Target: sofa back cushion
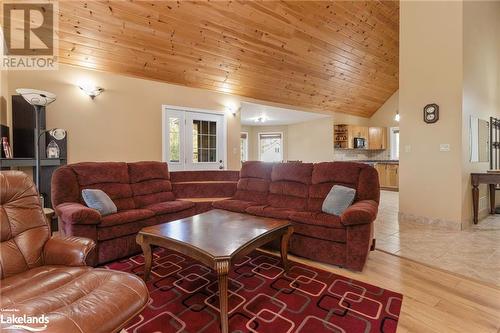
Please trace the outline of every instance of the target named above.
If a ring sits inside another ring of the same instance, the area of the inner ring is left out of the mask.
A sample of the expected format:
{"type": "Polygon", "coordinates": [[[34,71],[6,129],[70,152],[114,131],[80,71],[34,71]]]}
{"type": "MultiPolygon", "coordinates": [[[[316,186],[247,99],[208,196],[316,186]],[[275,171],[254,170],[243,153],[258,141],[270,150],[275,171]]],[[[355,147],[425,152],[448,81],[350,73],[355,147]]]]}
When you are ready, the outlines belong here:
{"type": "Polygon", "coordinates": [[[81,195],[82,189],[98,189],[104,191],[113,201],[119,211],[136,208],[133,198],[132,190],[129,181],[129,177],[127,164],[123,162],[85,162],[70,165],[69,167],[74,171],[79,187],[79,201],[83,204],[85,204],[81,195]]]}
{"type": "Polygon", "coordinates": [[[354,201],[369,200],[379,201],[380,192],[377,171],[372,167],[366,164],[351,162],[324,162],[314,164],[312,175],[312,183],[309,187],[308,210],[317,212],[321,211],[323,202],[334,185],[340,185],[356,189],[356,196],[354,201]]]}
{"type": "Polygon", "coordinates": [[[257,161],[249,161],[243,163],[240,173],[240,178],[237,185],[237,190],[233,198],[237,200],[250,201],[264,204],[267,202],[267,198],[273,165],[273,163],[269,163],[257,161]]]}
{"type": "Polygon", "coordinates": [[[136,207],[144,207],[156,203],[175,200],[175,197],[172,191],[172,185],[170,181],[170,177],[167,163],[151,161],[144,162],[128,163],[128,169],[133,197],[136,207]]]}
{"type": "Polygon", "coordinates": [[[35,186],[26,174],[20,171],[2,171],[0,174],[0,222],[0,280],[25,271],[43,264],[43,259],[42,255],[44,246],[49,237],[49,227],[44,215],[35,186]]]}
{"type": "Polygon", "coordinates": [[[311,178],[313,167],[313,163],[280,163],[274,165],[272,170],[271,181],[269,188],[268,202],[270,206],[281,208],[289,208],[297,210],[305,210],[307,206],[308,186],[311,182],[311,178]]]}

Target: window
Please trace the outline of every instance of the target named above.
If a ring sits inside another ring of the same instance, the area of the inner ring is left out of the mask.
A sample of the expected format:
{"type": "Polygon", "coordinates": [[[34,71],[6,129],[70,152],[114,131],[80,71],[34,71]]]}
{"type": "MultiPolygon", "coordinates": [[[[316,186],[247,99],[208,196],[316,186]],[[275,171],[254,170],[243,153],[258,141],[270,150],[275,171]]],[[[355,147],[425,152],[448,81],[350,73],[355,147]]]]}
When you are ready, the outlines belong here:
{"type": "Polygon", "coordinates": [[[259,160],[266,162],[281,162],[283,159],[283,143],[282,139],[283,133],[259,133],[259,160]]]}
{"type": "Polygon", "coordinates": [[[397,127],[391,127],[390,130],[390,155],[391,160],[399,160],[399,128],[397,127]]]}
{"type": "Polygon", "coordinates": [[[169,147],[170,155],[169,162],[180,162],[180,126],[179,122],[180,122],[179,118],[169,117],[169,147]]]}
{"type": "Polygon", "coordinates": [[[215,121],[193,120],[192,129],[193,127],[193,163],[210,162],[216,162],[217,154],[217,127],[215,121]]]}
{"type": "Polygon", "coordinates": [[[246,132],[241,132],[240,137],[240,151],[241,161],[243,162],[248,160],[248,133],[246,132]]]}

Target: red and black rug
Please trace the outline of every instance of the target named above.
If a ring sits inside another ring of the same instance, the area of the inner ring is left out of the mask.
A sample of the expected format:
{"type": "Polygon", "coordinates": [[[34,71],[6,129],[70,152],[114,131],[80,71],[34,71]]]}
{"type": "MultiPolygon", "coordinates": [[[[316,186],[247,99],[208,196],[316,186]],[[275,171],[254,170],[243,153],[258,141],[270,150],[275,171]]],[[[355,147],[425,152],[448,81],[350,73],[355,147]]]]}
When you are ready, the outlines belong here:
{"type": "MultiPolygon", "coordinates": [[[[318,333],[322,332],[339,333],[395,332],[402,303],[402,295],[397,293],[291,261],[289,273],[284,273],[278,258],[259,251],[255,251],[235,265],[230,273],[229,300],[230,311],[229,316],[230,333],[318,333]]],[[[150,300],[145,310],[131,322],[125,330],[129,333],[177,332],[202,333],[214,333],[220,331],[218,310],[217,279],[215,273],[210,269],[196,261],[179,253],[160,248],[155,250],[152,277],[148,285],[150,293],[150,300]]],[[[108,268],[142,275],[144,260],[142,254],[134,257],[107,265],[108,268]]]]}

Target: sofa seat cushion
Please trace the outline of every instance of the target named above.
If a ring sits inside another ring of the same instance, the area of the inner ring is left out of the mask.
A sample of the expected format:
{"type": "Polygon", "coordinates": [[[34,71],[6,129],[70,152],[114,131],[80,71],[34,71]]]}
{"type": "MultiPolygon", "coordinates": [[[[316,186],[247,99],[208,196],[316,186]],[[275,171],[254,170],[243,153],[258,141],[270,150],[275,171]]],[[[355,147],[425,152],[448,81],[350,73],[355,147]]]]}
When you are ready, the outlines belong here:
{"type": "Polygon", "coordinates": [[[246,213],[258,216],[273,218],[280,219],[288,219],[290,215],[298,212],[292,209],[286,208],[273,207],[266,205],[261,205],[259,206],[254,206],[248,207],[245,211],[246,213]]]}
{"type": "MultiPolygon", "coordinates": [[[[148,300],[148,293],[144,282],[135,275],[106,269],[95,269],[88,267],[40,266],[2,280],[1,309],[15,308],[22,314],[39,316],[43,314],[49,318],[47,332],[76,332],[114,332],[120,329],[122,324],[132,318],[144,307],[148,300]],[[97,314],[110,314],[110,303],[113,309],[120,309],[111,315],[95,315],[97,314]],[[112,300],[109,295],[113,295],[112,300]]],[[[8,315],[7,311],[2,315],[8,315]]]]}
{"type": "Polygon", "coordinates": [[[146,206],[145,209],[153,211],[156,215],[166,214],[169,213],[173,213],[188,209],[194,207],[194,203],[190,201],[176,200],[171,201],[161,202],[146,206]]]}
{"type": "Polygon", "coordinates": [[[346,229],[334,228],[330,228],[322,226],[309,224],[298,223],[292,221],[294,228],[294,235],[300,235],[323,240],[342,243],[346,243],[347,235],[346,229]]]}
{"type": "Polygon", "coordinates": [[[97,230],[97,241],[103,241],[123,237],[129,235],[136,234],[143,228],[149,226],[155,225],[160,223],[157,217],[153,216],[153,217],[132,222],[104,227],[99,227],[97,230]]]}
{"type": "Polygon", "coordinates": [[[106,227],[123,224],[129,223],[142,220],[153,217],[155,215],[154,211],[147,209],[134,209],[130,210],[127,210],[119,212],[115,214],[108,215],[102,218],[100,223],[98,227],[106,227]]]}
{"type": "Polygon", "coordinates": [[[325,240],[336,242],[345,243],[347,238],[346,233],[346,229],[340,220],[339,216],[318,212],[295,212],[288,217],[293,222],[294,228],[294,234],[325,240]]]}
{"type": "Polygon", "coordinates": [[[260,204],[252,201],[249,201],[233,199],[228,199],[226,200],[222,200],[213,202],[212,205],[214,208],[227,210],[235,212],[244,213],[246,209],[252,206],[256,206],[260,204]]]}
{"type": "Polygon", "coordinates": [[[289,219],[295,222],[311,225],[324,226],[322,227],[330,228],[345,229],[344,225],[342,224],[339,216],[325,213],[321,212],[295,212],[294,214],[290,215],[289,219]]]}

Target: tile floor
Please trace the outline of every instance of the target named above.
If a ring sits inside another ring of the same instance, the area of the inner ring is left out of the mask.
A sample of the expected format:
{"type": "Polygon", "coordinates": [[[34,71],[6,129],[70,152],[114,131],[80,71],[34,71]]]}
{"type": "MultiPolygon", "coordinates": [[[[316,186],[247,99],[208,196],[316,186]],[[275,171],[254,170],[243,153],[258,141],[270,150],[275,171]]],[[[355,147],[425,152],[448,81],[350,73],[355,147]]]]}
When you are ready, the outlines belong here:
{"type": "Polygon", "coordinates": [[[398,205],[399,197],[397,192],[382,191],[378,217],[375,223],[375,233],[377,241],[377,249],[410,259],[435,267],[446,270],[482,281],[500,286],[500,215],[493,215],[486,218],[477,225],[465,231],[451,231],[439,227],[409,223],[398,223],[398,205]]]}

